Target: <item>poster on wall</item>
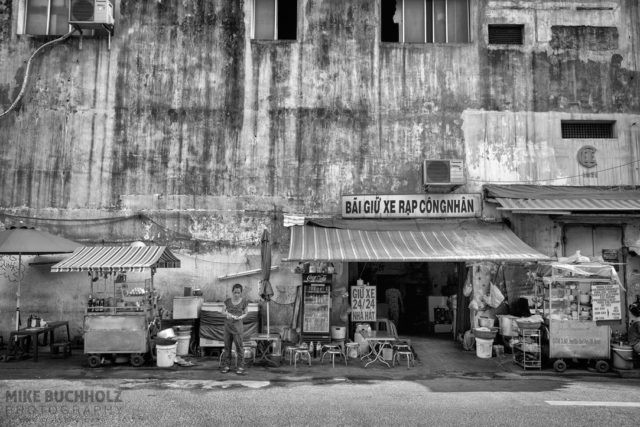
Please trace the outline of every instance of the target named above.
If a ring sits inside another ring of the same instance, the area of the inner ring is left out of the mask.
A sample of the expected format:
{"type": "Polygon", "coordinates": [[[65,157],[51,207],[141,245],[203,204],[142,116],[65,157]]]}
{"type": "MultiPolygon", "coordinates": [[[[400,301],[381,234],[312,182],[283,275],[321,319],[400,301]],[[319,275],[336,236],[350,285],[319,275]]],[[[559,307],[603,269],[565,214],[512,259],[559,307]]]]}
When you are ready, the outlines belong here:
{"type": "Polygon", "coordinates": [[[377,317],[376,308],[376,286],[353,286],[351,289],[351,320],[355,322],[360,321],[375,321],[377,317]]]}
{"type": "Polygon", "coordinates": [[[614,283],[597,283],[591,285],[591,298],[593,318],[594,321],[603,320],[621,320],[621,302],[620,287],[614,283]]]}

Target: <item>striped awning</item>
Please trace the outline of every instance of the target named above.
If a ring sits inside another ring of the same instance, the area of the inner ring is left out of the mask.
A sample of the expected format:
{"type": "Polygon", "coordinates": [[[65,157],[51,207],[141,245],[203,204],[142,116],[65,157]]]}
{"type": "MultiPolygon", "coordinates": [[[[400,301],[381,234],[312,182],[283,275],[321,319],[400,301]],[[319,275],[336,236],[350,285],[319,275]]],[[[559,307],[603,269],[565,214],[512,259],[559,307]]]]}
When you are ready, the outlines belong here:
{"type": "Polygon", "coordinates": [[[99,247],[80,247],[68,258],[50,267],[52,272],[110,271],[144,271],[152,268],[179,268],[181,264],[179,259],[165,246],[111,247],[99,247]]]}
{"type": "Polygon", "coordinates": [[[354,262],[358,261],[395,262],[429,262],[494,261],[534,261],[550,259],[522,242],[515,234],[502,224],[476,223],[472,225],[466,223],[455,226],[444,226],[440,224],[432,224],[425,228],[383,230],[321,227],[309,225],[291,227],[291,242],[287,261],[339,261],[354,262]]]}
{"type": "Polygon", "coordinates": [[[538,211],[546,213],[556,211],[640,211],[640,200],[636,199],[620,200],[583,198],[577,199],[525,199],[503,198],[497,198],[495,199],[501,206],[496,209],[515,211],[513,212],[524,211],[535,213],[538,211]]]}

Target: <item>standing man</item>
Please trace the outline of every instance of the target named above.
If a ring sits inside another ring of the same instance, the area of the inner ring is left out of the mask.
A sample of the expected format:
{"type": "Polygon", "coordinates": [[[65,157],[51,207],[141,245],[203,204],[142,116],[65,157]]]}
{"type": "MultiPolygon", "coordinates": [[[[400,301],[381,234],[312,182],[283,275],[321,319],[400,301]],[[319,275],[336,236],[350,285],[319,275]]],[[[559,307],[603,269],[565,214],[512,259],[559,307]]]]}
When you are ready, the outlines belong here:
{"type": "Polygon", "coordinates": [[[226,316],[224,328],[224,339],[226,358],[223,362],[222,373],[229,373],[232,357],[232,343],[235,343],[238,361],[238,367],[236,371],[238,375],[245,375],[245,367],[243,345],[243,319],[247,316],[248,310],[248,301],[242,295],[243,289],[241,284],[235,283],[232,288],[232,297],[226,299],[224,303],[226,316]]]}
{"type": "Polygon", "coordinates": [[[385,297],[386,301],[389,306],[389,317],[392,322],[399,328],[400,315],[404,312],[403,300],[402,299],[402,294],[400,290],[396,288],[388,288],[385,293],[385,297]]]}

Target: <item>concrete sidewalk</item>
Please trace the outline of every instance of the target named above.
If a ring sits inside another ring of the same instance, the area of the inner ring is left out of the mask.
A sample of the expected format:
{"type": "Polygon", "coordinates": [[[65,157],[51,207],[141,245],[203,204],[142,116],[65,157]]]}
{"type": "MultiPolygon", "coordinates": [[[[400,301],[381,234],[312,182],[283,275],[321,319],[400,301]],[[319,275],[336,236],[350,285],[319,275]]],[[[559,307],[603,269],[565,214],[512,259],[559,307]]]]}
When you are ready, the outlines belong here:
{"type": "Polygon", "coordinates": [[[0,379],[69,378],[101,378],[216,379],[230,379],[245,378],[251,380],[278,381],[328,381],[338,378],[381,380],[410,380],[442,377],[517,378],[522,376],[541,375],[566,376],[597,376],[614,377],[623,376],[616,372],[598,373],[594,370],[583,368],[570,368],[560,374],[554,371],[551,366],[545,366],[541,369],[524,369],[514,363],[511,354],[486,359],[477,357],[476,351],[464,351],[459,344],[448,339],[438,338],[421,338],[411,337],[411,341],[418,358],[415,367],[407,368],[406,362],[391,368],[377,362],[366,368],[360,359],[348,359],[348,367],[340,360],[332,367],[331,361],[326,358],[321,365],[319,358],[313,359],[311,366],[299,362],[297,368],[285,361],[278,367],[249,366],[245,376],[240,377],[232,371],[226,374],[220,374],[218,356],[193,357],[184,355],[183,359],[193,362],[194,366],[182,367],[178,365],[168,368],[156,367],[152,360],[141,367],[134,367],[127,363],[119,364],[107,363],[97,368],[90,368],[87,363],[87,357],[81,349],[73,349],[71,357],[59,358],[49,354],[47,347],[42,347],[37,363],[30,358],[0,363],[0,379]]]}

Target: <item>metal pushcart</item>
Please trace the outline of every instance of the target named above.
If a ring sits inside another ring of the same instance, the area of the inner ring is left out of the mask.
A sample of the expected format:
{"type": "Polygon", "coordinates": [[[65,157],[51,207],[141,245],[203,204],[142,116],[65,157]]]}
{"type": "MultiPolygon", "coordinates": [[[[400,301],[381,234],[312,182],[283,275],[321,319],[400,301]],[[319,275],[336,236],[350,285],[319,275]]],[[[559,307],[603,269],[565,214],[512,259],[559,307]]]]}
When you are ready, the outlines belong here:
{"type": "Polygon", "coordinates": [[[157,268],[180,268],[180,261],[164,246],[131,246],[129,247],[83,247],[78,249],[68,258],[52,267],[52,272],[88,272],[91,289],[84,320],[84,350],[89,367],[99,367],[107,358],[116,363],[129,361],[133,366],[142,366],[152,350],[152,339],[159,324],[159,314],[157,304],[158,297],[153,284],[153,278],[157,268]],[[136,275],[140,273],[150,274],[150,278],[138,281],[127,280],[127,275],[136,275]],[[102,290],[95,290],[94,283],[102,279],[102,290]]]}
{"type": "Polygon", "coordinates": [[[545,324],[543,328],[543,353],[548,360],[553,361],[553,368],[560,373],[566,370],[568,360],[586,359],[588,363],[593,363],[596,370],[600,372],[607,372],[610,367],[610,342],[611,330],[606,320],[619,320],[621,316],[620,291],[621,286],[615,269],[610,265],[597,263],[567,264],[553,262],[539,264],[537,275],[537,289],[543,296],[543,315],[545,324]]]}

